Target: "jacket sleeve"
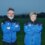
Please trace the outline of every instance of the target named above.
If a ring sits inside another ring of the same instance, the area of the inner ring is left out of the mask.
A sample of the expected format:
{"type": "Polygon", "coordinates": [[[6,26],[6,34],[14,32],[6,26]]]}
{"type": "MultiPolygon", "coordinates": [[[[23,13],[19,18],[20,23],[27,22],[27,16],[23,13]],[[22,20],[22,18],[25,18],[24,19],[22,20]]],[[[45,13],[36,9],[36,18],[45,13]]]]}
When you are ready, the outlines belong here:
{"type": "Polygon", "coordinates": [[[10,28],[8,31],[6,26],[5,23],[1,23],[1,28],[4,34],[5,33],[9,33],[10,31],[9,32],[10,28]]]}
{"type": "Polygon", "coordinates": [[[30,33],[31,29],[26,25],[24,25],[24,32],[26,33],[30,33]]]}
{"type": "Polygon", "coordinates": [[[21,25],[17,24],[15,26],[15,31],[20,31],[20,26],[21,25]]]}
{"type": "Polygon", "coordinates": [[[39,23],[35,28],[36,33],[37,32],[41,32],[43,27],[42,28],[42,24],[39,25],[39,23]]]}

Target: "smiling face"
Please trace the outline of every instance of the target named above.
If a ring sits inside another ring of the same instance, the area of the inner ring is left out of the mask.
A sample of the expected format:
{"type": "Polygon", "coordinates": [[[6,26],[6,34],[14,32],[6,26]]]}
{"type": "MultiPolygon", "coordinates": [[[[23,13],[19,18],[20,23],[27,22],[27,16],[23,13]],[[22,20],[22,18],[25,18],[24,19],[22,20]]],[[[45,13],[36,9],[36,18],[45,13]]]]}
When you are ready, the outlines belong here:
{"type": "Polygon", "coordinates": [[[31,17],[30,18],[32,22],[35,22],[37,18],[37,15],[33,14],[29,16],[31,17]]]}

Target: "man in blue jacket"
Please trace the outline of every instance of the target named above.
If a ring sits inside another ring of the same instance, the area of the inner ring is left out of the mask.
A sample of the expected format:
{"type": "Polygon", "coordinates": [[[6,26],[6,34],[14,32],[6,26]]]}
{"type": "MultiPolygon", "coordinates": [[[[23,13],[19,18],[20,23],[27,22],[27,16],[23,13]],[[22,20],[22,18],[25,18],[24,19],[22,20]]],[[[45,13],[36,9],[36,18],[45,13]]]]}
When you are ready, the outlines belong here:
{"type": "Polygon", "coordinates": [[[42,28],[42,24],[37,21],[36,22],[37,16],[37,14],[36,13],[32,13],[29,15],[30,19],[27,23],[24,24],[24,33],[25,31],[24,43],[26,45],[41,45],[41,34],[42,28]]]}
{"type": "Polygon", "coordinates": [[[20,26],[18,22],[14,19],[14,9],[10,8],[9,7],[7,14],[7,18],[6,16],[5,21],[1,23],[1,27],[3,34],[3,45],[17,45],[16,42],[17,37],[16,36],[16,32],[20,31],[20,26]]]}

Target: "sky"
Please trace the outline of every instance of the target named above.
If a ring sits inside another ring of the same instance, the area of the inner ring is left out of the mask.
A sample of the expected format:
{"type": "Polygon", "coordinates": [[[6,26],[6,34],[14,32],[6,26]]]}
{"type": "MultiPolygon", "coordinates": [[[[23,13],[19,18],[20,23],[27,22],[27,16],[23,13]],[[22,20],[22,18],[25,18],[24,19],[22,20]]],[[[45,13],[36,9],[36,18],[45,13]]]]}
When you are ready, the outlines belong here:
{"type": "Polygon", "coordinates": [[[15,9],[15,13],[18,14],[23,14],[28,13],[33,11],[34,13],[34,11],[37,12],[45,12],[45,0],[0,0],[0,14],[2,15],[6,15],[7,13],[8,8],[10,8],[10,7],[15,9]]]}

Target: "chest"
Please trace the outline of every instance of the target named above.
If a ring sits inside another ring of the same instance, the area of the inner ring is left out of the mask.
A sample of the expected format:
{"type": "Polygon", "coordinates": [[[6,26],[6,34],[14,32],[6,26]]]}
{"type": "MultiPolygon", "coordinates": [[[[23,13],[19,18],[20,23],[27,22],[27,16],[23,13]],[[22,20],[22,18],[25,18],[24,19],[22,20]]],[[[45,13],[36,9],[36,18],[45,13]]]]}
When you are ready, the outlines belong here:
{"type": "Polygon", "coordinates": [[[28,24],[28,29],[37,30],[35,29],[39,28],[39,25],[37,24],[28,24]]]}
{"type": "Polygon", "coordinates": [[[5,28],[10,29],[14,29],[16,27],[16,23],[14,22],[5,22],[5,26],[4,24],[5,28]]]}

